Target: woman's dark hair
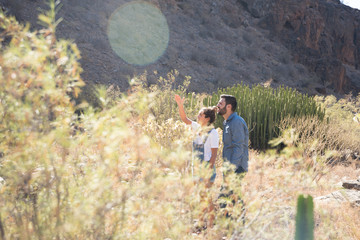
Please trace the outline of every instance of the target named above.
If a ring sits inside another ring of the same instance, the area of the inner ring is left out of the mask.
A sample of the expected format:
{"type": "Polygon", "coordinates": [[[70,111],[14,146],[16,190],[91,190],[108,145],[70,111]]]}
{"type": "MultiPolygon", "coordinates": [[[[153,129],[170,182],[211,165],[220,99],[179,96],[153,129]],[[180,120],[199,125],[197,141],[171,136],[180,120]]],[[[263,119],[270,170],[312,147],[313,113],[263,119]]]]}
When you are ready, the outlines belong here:
{"type": "Polygon", "coordinates": [[[205,118],[210,118],[208,125],[209,123],[209,125],[213,123],[214,122],[216,117],[217,107],[215,106],[211,107],[206,107],[201,109],[203,110],[201,110],[204,114],[205,118]]]}
{"type": "Polygon", "coordinates": [[[224,94],[220,96],[220,98],[224,98],[225,100],[226,105],[231,104],[232,108],[232,111],[235,112],[237,107],[237,102],[235,97],[231,95],[228,95],[224,94]]]}

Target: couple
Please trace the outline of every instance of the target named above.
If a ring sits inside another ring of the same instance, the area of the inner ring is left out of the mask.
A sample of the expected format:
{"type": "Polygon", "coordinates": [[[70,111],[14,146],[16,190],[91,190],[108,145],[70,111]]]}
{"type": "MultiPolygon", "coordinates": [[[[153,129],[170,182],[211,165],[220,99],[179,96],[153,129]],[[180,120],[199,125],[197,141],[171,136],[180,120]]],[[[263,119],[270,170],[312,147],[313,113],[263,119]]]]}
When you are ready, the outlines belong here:
{"type": "Polygon", "coordinates": [[[216,176],[215,169],[215,162],[219,145],[219,137],[217,132],[212,125],[215,120],[216,113],[224,117],[223,127],[223,155],[224,161],[228,161],[235,166],[235,172],[240,174],[248,171],[248,145],[249,135],[247,125],[242,117],[241,117],[235,112],[237,105],[236,97],[229,95],[221,95],[216,107],[212,107],[202,108],[199,112],[197,119],[197,122],[192,121],[186,116],[183,104],[185,100],[178,95],[175,95],[175,100],[178,104],[180,117],[182,121],[191,126],[193,131],[198,133],[193,143],[194,149],[195,150],[200,153],[199,157],[201,161],[209,162],[211,168],[214,168],[214,172],[210,179],[210,182],[214,182],[216,176]]]}

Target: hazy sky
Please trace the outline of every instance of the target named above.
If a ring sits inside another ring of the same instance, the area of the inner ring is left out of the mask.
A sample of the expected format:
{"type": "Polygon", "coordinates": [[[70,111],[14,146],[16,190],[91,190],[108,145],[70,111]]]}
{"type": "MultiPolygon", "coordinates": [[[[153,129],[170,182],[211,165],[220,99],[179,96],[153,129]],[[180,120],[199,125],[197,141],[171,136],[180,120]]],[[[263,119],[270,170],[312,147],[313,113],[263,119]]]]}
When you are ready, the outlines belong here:
{"type": "Polygon", "coordinates": [[[360,0],[342,0],[343,4],[350,6],[350,7],[360,9],[360,0]]]}

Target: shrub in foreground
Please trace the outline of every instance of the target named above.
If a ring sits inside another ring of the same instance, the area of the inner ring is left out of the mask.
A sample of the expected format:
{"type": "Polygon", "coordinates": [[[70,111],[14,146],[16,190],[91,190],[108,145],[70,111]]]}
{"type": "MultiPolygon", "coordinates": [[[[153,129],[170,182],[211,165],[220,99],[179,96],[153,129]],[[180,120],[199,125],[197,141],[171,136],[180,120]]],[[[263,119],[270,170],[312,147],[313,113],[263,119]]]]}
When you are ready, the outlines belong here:
{"type": "MultiPolygon", "coordinates": [[[[55,36],[56,23],[45,15],[41,17],[49,27],[37,32],[30,32],[29,27],[18,24],[14,18],[9,18],[0,13],[1,41],[0,63],[1,69],[0,82],[1,120],[0,145],[1,157],[0,234],[3,239],[153,239],[186,239],[192,236],[197,220],[209,213],[203,212],[214,194],[214,189],[205,188],[205,182],[194,181],[189,166],[191,155],[189,149],[191,134],[183,125],[170,120],[157,122],[151,107],[155,99],[159,99],[161,92],[155,89],[150,91],[137,86],[127,94],[122,94],[111,100],[101,99],[104,105],[101,111],[94,111],[90,106],[82,108],[81,116],[73,115],[76,110],[71,97],[76,97],[82,84],[80,77],[81,69],[77,62],[80,56],[76,46],[67,41],[58,41],[55,36]],[[174,134],[166,141],[169,136],[168,131],[174,134]]],[[[214,239],[225,235],[229,236],[237,223],[223,218],[222,212],[217,212],[217,225],[207,232],[214,239]]],[[[195,162],[195,172],[198,177],[206,178],[206,174],[211,175],[211,170],[195,162]]],[[[53,3],[51,12],[56,9],[53,3]]]]}

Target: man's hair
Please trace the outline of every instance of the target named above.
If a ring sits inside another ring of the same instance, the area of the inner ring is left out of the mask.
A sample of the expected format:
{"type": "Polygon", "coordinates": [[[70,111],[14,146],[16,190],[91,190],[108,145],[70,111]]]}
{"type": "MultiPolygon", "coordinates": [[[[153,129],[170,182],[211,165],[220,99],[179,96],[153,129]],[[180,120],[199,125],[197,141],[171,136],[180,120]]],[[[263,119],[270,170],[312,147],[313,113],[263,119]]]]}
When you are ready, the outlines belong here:
{"type": "Polygon", "coordinates": [[[220,96],[220,98],[224,98],[225,100],[226,105],[231,104],[232,108],[231,110],[234,112],[236,111],[237,105],[237,101],[235,97],[231,95],[228,95],[224,94],[220,96]]]}

